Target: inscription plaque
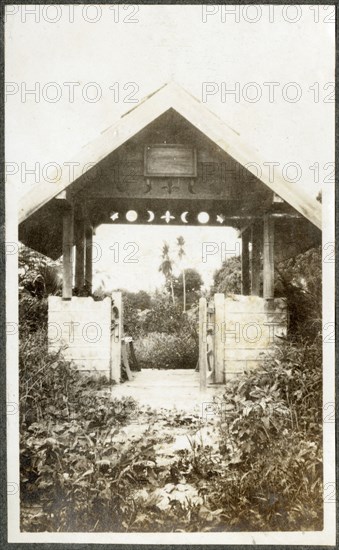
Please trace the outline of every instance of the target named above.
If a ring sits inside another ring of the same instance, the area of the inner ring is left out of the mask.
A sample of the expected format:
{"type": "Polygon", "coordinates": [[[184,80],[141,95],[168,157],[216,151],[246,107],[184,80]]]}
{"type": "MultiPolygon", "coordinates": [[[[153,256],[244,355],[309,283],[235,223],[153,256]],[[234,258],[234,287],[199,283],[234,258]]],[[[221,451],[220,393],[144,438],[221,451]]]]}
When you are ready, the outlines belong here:
{"type": "Polygon", "coordinates": [[[162,144],[158,145],[149,145],[145,147],[144,154],[144,176],[149,177],[187,177],[191,178],[197,176],[197,158],[196,149],[185,146],[186,145],[168,144],[162,144]]]}

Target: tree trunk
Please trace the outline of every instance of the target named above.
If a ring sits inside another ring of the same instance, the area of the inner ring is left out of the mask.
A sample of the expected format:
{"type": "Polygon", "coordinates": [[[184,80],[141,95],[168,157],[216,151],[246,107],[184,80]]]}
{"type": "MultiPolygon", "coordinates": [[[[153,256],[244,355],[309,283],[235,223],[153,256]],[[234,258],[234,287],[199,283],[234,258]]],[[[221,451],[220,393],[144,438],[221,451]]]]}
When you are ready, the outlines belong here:
{"type": "Polygon", "coordinates": [[[184,267],[182,271],[183,281],[183,312],[186,312],[186,286],[185,275],[185,271],[184,267]]]}
{"type": "Polygon", "coordinates": [[[175,299],[174,294],[173,281],[171,276],[170,283],[171,287],[171,291],[172,297],[173,305],[175,305],[175,299]]]}

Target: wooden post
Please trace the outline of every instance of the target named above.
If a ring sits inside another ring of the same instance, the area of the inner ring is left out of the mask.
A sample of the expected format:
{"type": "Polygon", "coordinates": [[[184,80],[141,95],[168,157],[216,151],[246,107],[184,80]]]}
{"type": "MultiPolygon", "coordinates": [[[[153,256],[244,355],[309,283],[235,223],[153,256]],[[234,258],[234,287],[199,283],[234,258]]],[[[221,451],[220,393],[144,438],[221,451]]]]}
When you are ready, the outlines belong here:
{"type": "Polygon", "coordinates": [[[264,215],[263,247],[263,297],[266,299],[274,299],[274,222],[273,218],[268,215],[264,215]]]}
{"type": "Polygon", "coordinates": [[[241,264],[241,268],[242,290],[242,295],[249,295],[250,291],[250,286],[249,263],[249,247],[248,249],[249,241],[249,233],[246,229],[242,234],[242,243],[241,264]]]}
{"type": "Polygon", "coordinates": [[[215,379],[215,383],[224,383],[224,347],[225,345],[223,341],[224,329],[224,313],[225,307],[224,303],[225,301],[224,294],[218,293],[214,295],[215,314],[214,341],[214,363],[215,379]]]}
{"type": "Polygon", "coordinates": [[[200,386],[200,390],[205,390],[207,385],[207,305],[206,298],[202,297],[199,300],[199,368],[200,386]]]}
{"type": "Polygon", "coordinates": [[[92,293],[92,274],[93,270],[92,263],[92,254],[93,234],[93,230],[91,226],[87,226],[85,236],[86,248],[85,271],[85,283],[89,293],[92,293]]]}
{"type": "Polygon", "coordinates": [[[84,223],[83,219],[79,219],[75,221],[76,245],[75,278],[75,287],[79,290],[83,288],[84,284],[85,255],[85,230],[84,223]]]}
{"type": "Polygon", "coordinates": [[[261,244],[261,240],[260,227],[257,223],[252,226],[252,233],[251,238],[252,242],[251,263],[251,295],[260,296],[260,285],[261,263],[260,254],[261,244]]]}
{"type": "Polygon", "coordinates": [[[128,380],[131,381],[133,378],[129,365],[127,350],[127,346],[125,341],[122,337],[121,346],[122,358],[122,362],[125,368],[126,375],[128,380]]]}
{"type": "Polygon", "coordinates": [[[118,384],[120,383],[121,373],[122,351],[123,314],[122,303],[122,293],[117,291],[112,293],[112,306],[111,345],[111,351],[110,370],[111,380],[118,384]]]}
{"type": "Polygon", "coordinates": [[[68,207],[64,212],[63,217],[63,275],[62,296],[63,300],[71,300],[72,296],[73,276],[73,255],[74,233],[74,215],[72,207],[68,207]]]}

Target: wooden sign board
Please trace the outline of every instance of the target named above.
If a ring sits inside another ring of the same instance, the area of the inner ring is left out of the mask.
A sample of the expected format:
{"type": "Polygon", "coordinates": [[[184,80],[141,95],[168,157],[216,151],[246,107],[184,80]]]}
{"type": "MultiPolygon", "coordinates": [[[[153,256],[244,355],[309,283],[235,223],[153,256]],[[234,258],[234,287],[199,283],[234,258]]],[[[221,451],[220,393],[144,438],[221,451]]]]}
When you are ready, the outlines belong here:
{"type": "Polygon", "coordinates": [[[197,155],[195,149],[184,145],[170,144],[162,144],[158,145],[149,145],[145,147],[144,154],[144,175],[147,177],[196,177],[197,173],[197,155]]]}

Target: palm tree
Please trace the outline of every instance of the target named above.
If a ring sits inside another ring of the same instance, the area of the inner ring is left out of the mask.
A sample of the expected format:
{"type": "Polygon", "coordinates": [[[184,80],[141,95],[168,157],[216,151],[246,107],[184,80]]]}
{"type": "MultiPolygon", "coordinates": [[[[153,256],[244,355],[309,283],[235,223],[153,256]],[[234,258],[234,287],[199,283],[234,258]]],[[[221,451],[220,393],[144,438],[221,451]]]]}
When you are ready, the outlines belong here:
{"type": "MultiPolygon", "coordinates": [[[[185,255],[184,247],[185,243],[184,238],[180,235],[177,239],[177,244],[179,248],[178,253],[179,261],[182,263],[183,256],[185,255]]],[[[182,264],[182,268],[183,288],[183,312],[186,312],[186,288],[185,271],[184,267],[182,264]]]]}
{"type": "Polygon", "coordinates": [[[170,258],[169,253],[169,247],[168,243],[164,242],[163,248],[162,251],[162,262],[159,268],[159,271],[162,272],[165,277],[166,281],[166,282],[170,284],[173,305],[175,305],[175,301],[173,283],[173,262],[170,258]]]}

